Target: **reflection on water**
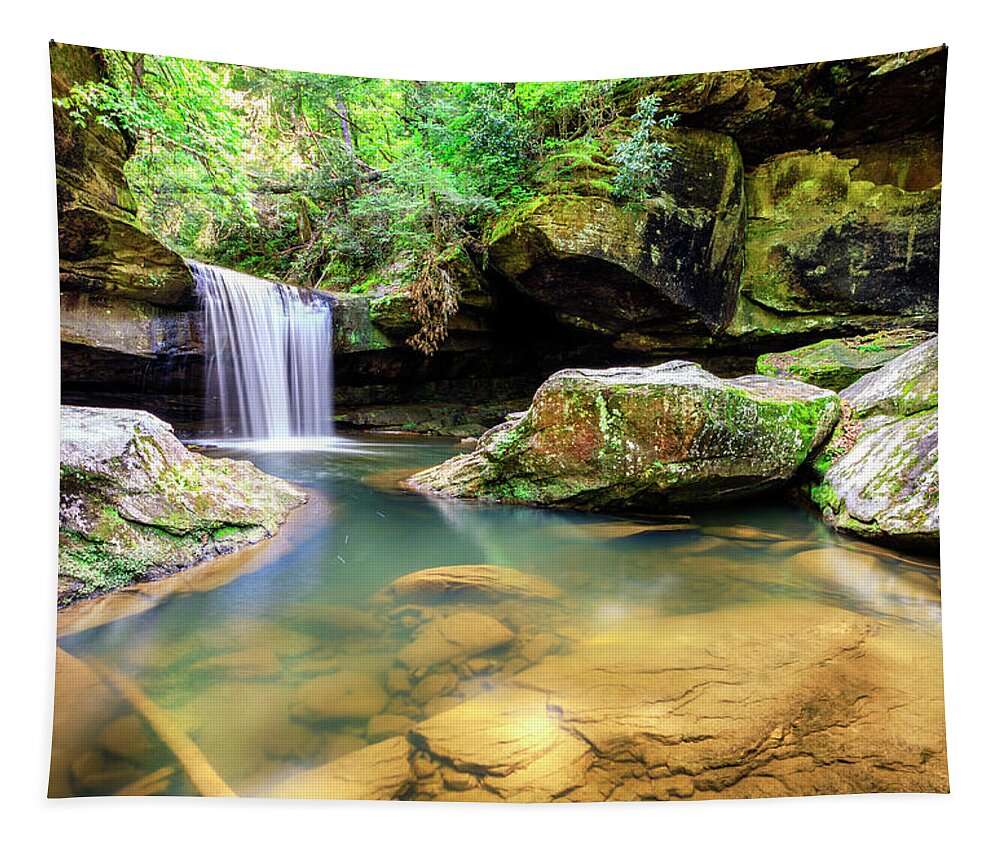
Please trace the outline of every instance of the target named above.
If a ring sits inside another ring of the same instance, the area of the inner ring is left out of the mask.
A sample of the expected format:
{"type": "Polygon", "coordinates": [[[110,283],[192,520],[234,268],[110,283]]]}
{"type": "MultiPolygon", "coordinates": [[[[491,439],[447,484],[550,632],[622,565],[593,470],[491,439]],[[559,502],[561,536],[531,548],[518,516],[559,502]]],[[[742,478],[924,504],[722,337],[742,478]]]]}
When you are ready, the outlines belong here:
{"type": "MultiPolygon", "coordinates": [[[[940,607],[936,569],[838,537],[808,512],[782,503],[696,511],[690,521],[605,516],[424,498],[389,487],[408,470],[430,466],[455,453],[453,442],[373,436],[298,444],[233,442],[210,453],[249,459],[266,471],[304,485],[328,499],[332,509],[256,571],[203,591],[178,590],[152,609],[62,638],[59,645],[73,657],[122,672],[196,745],[227,784],[240,794],[262,793],[301,771],[407,731],[411,726],[491,689],[548,656],[566,653],[577,643],[634,618],[688,616],[743,605],[815,601],[937,636],[940,607]],[[478,598],[388,602],[375,594],[403,574],[443,565],[498,565],[545,577],[562,591],[557,600],[506,595],[478,598]],[[451,616],[472,611],[491,622],[484,632],[449,639],[459,647],[448,660],[418,658],[432,627],[446,631],[451,616]]],[[[51,793],[58,795],[133,793],[193,794],[196,790],[158,734],[87,666],[61,659],[51,793]]],[[[537,721],[541,732],[551,723],[547,716],[537,721]]]]}

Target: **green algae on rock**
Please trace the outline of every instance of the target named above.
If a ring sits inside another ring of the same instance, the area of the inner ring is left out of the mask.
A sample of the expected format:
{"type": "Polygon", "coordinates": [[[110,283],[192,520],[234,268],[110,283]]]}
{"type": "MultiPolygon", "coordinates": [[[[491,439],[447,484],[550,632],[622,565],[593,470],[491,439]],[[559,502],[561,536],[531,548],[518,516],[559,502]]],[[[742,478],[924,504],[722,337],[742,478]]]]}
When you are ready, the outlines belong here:
{"type": "Polygon", "coordinates": [[[893,184],[877,185],[854,174],[861,160],[841,158],[831,153],[794,151],[772,158],[746,176],[747,210],[746,250],[735,313],[726,332],[735,337],[846,331],[876,331],[891,327],[932,327],[936,324],[940,225],[940,185],[910,192],[893,184]]]}
{"type": "Polygon", "coordinates": [[[590,509],[625,507],[662,508],[677,505],[711,503],[760,493],[788,480],[829,435],[839,417],[840,405],[835,393],[800,383],[762,376],[723,380],[686,361],[672,361],[655,367],[566,370],[555,373],[537,390],[530,408],[484,434],[475,451],[409,477],[404,486],[420,492],[520,503],[545,504],[590,509]]]}
{"type": "Polygon", "coordinates": [[[933,549],[939,545],[939,505],[937,385],[937,336],[901,355],[877,371],[864,376],[841,393],[841,399],[849,411],[855,434],[849,445],[823,452],[812,465],[819,478],[809,492],[826,520],[839,530],[902,547],[933,549]]]}
{"type": "Polygon", "coordinates": [[[63,602],[178,570],[209,557],[231,551],[274,534],[290,510],[305,501],[305,494],[294,486],[261,472],[249,462],[204,458],[183,447],[168,424],[144,411],[63,406],[61,416],[60,489],[59,600],[63,602]]]}
{"type": "Polygon", "coordinates": [[[758,374],[798,380],[817,386],[839,391],[844,389],[867,373],[877,370],[896,357],[933,336],[930,332],[913,329],[898,329],[850,338],[825,340],[786,352],[765,354],[758,357],[756,370],[758,374]]]}

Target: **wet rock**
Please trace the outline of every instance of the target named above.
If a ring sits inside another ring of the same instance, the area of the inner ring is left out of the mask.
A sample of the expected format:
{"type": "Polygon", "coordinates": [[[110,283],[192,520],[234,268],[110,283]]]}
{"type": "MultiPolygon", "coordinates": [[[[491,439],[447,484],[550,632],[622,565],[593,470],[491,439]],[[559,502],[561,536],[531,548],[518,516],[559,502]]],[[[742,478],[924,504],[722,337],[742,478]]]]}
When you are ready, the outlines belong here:
{"type": "Polygon", "coordinates": [[[323,741],[322,750],[324,761],[328,762],[339,758],[367,747],[370,743],[363,735],[363,730],[355,728],[351,733],[340,730],[332,732],[325,736],[323,741]]]}
{"type": "Polygon", "coordinates": [[[614,540],[622,538],[634,538],[642,535],[691,531],[696,531],[699,527],[695,524],[685,521],[665,523],[638,523],[623,521],[584,523],[561,526],[554,530],[556,534],[572,539],[582,537],[600,540],[614,540]]]}
{"type": "Polygon", "coordinates": [[[854,418],[859,419],[882,415],[893,417],[905,417],[936,409],[938,404],[938,340],[936,336],[900,356],[876,372],[864,376],[841,393],[841,398],[850,408],[854,418]]]}
{"type": "Polygon", "coordinates": [[[97,741],[98,745],[110,755],[138,765],[144,764],[153,753],[153,742],[142,721],[137,715],[127,715],[117,719],[105,727],[97,741]]]}
{"type": "Polygon", "coordinates": [[[851,420],[835,432],[827,448],[812,464],[818,480],[809,493],[827,521],[839,530],[901,547],[932,550],[940,546],[937,387],[937,337],[904,353],[879,370],[864,376],[840,394],[851,420]]]}
{"type": "Polygon", "coordinates": [[[880,368],[893,359],[933,336],[930,332],[913,329],[900,329],[844,339],[831,339],[786,352],[761,355],[757,362],[757,373],[788,379],[799,380],[817,386],[838,391],[842,390],[865,375],[880,368]]]}
{"type": "Polygon", "coordinates": [[[285,761],[304,761],[316,756],[323,746],[323,737],[314,730],[300,724],[281,724],[263,731],[256,741],[264,754],[271,759],[285,761]]]}
{"type": "Polygon", "coordinates": [[[269,795],[273,797],[362,800],[388,800],[399,797],[415,779],[409,759],[413,748],[404,737],[398,736],[361,749],[314,769],[299,773],[269,790],[269,795]]]}
{"type": "Polygon", "coordinates": [[[399,652],[398,657],[401,662],[412,669],[432,666],[444,662],[463,659],[506,645],[514,638],[514,633],[497,620],[485,614],[474,612],[463,612],[428,623],[418,631],[414,640],[399,652]]]}
{"type": "Polygon", "coordinates": [[[139,579],[153,578],[274,534],[290,510],[306,500],[300,489],[260,471],[249,462],[205,458],[187,450],[174,435],[170,425],[143,411],[62,406],[61,413],[60,476],[60,575],[75,580],[75,595],[108,590],[139,579]]]}
{"type": "Polygon", "coordinates": [[[191,666],[192,671],[204,672],[232,680],[249,680],[273,678],[281,673],[281,664],[276,654],[268,649],[255,647],[210,657],[198,661],[191,666]]]}
{"type": "Polygon", "coordinates": [[[391,695],[407,694],[411,691],[412,685],[409,673],[407,669],[399,667],[393,667],[386,673],[386,690],[391,695]]]}
{"type": "Polygon", "coordinates": [[[528,413],[486,433],[472,454],[458,456],[406,480],[412,490],[443,496],[455,496],[592,509],[639,508],[661,509],[685,504],[714,502],[757,494],[788,480],[830,433],[841,412],[836,394],[800,383],[753,375],[731,380],[719,379],[692,363],[675,361],[654,367],[566,370],[554,374],[538,389],[528,413]]]}
{"type": "Polygon", "coordinates": [[[467,660],[466,664],[474,675],[477,675],[488,671],[493,668],[495,664],[493,660],[480,657],[475,657],[467,660]]]}
{"type": "Polygon", "coordinates": [[[96,751],[88,751],[71,762],[70,771],[74,788],[82,795],[103,795],[110,794],[122,787],[139,779],[142,775],[141,769],[126,762],[110,759],[103,753],[96,751]]]}
{"type": "Polygon", "coordinates": [[[429,701],[424,707],[424,712],[427,717],[432,717],[438,714],[449,710],[462,703],[463,698],[456,696],[444,696],[437,697],[429,701]]]}
{"type": "MultiPolygon", "coordinates": [[[[770,602],[677,617],[644,614],[624,619],[559,656],[550,657],[493,691],[471,699],[416,725],[410,738],[432,763],[462,773],[505,800],[527,801],[739,797],[873,791],[945,791],[947,783],[938,637],[925,632],[838,609],[807,603],[783,603],[779,608],[770,602]]],[[[452,778],[453,786],[472,784],[452,778]]]]}
{"type": "Polygon", "coordinates": [[[381,712],[388,700],[387,695],[377,681],[369,675],[350,671],[342,671],[303,682],[297,690],[291,708],[291,717],[295,720],[310,723],[320,723],[351,719],[366,719],[381,712]]]}
{"type": "Polygon", "coordinates": [[[412,689],[412,699],[418,703],[425,704],[433,698],[449,694],[458,684],[458,677],[450,671],[440,671],[429,674],[420,680],[412,689]]]}
{"type": "Polygon", "coordinates": [[[406,736],[415,724],[414,720],[405,715],[383,714],[372,717],[369,721],[366,730],[366,735],[369,740],[380,740],[394,736],[406,736]]]}
{"type": "Polygon", "coordinates": [[[506,800],[527,802],[552,800],[581,784],[594,757],[587,745],[560,726],[557,715],[549,709],[544,696],[516,689],[505,689],[464,703],[419,724],[411,735],[420,748],[436,756],[445,757],[451,771],[470,775],[470,780],[462,785],[452,774],[451,787],[471,788],[473,778],[479,778],[486,789],[506,800]]]}
{"type": "Polygon", "coordinates": [[[547,634],[538,634],[530,638],[522,644],[519,649],[520,655],[529,662],[536,662],[556,651],[561,643],[555,636],[547,634]]]}
{"type": "Polygon", "coordinates": [[[450,565],[409,573],[395,580],[381,593],[386,600],[479,597],[489,599],[509,597],[550,600],[558,597],[561,590],[543,577],[509,568],[492,565],[450,565]]]}
{"type": "Polygon", "coordinates": [[[787,540],[785,536],[754,527],[736,524],[725,526],[706,526],[701,529],[706,534],[731,540],[758,543],[773,543],[787,540]]]}

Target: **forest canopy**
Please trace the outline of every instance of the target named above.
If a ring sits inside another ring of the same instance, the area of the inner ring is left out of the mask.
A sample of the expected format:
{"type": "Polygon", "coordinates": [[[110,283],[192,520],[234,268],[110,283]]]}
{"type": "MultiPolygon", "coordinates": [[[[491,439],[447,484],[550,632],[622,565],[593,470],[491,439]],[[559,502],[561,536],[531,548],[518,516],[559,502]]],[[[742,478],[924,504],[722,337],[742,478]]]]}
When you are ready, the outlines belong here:
{"type": "Polygon", "coordinates": [[[276,70],[103,50],[104,79],[77,84],[60,103],[80,125],[92,120],[122,130],[131,148],[126,174],[138,202],[140,218],[151,232],[181,254],[297,284],[353,292],[375,292],[417,284],[439,292],[449,284],[436,259],[457,245],[475,249],[487,224],[506,209],[541,193],[550,162],[585,163],[607,177],[606,190],[627,202],[639,201],[652,187],[651,176],[669,167],[669,149],[650,135],[656,124],[670,124],[671,116],[656,120],[658,101],[650,97],[624,108],[618,80],[527,83],[464,83],[372,79],[276,70]]]}

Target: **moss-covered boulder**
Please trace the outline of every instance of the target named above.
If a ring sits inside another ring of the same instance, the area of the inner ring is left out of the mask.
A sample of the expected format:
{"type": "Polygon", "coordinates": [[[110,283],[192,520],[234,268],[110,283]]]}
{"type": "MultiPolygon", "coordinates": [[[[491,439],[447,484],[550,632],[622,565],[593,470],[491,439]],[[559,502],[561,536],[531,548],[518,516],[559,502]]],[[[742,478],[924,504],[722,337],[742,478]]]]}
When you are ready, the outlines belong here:
{"type": "Polygon", "coordinates": [[[59,597],[63,602],[137,581],[155,578],[272,535],[292,508],[305,501],[305,494],[290,484],[261,472],[249,462],[207,458],[189,451],[177,440],[168,424],[143,411],[63,406],[61,415],[59,597]]]}
{"type": "MultiPolygon", "coordinates": [[[[68,290],[106,293],[161,305],[194,303],[193,278],[182,258],[145,232],[136,218],[136,202],[129,189],[123,170],[134,142],[116,129],[105,127],[90,119],[83,127],[74,122],[69,110],[56,103],[53,108],[56,166],[61,288],[68,290]]],[[[74,84],[102,80],[105,66],[99,50],[53,42],[50,46],[52,96],[59,100],[66,98],[74,84]]]]}
{"type": "Polygon", "coordinates": [[[598,370],[564,370],[551,376],[537,391],[529,409],[484,434],[474,451],[412,476],[404,484],[413,490],[440,495],[595,509],[634,507],[656,509],[678,505],[716,502],[761,492],[789,479],[831,432],[838,418],[841,406],[835,393],[799,383],[757,375],[724,381],[692,363],[675,361],[653,367],[598,370]]]}
{"type": "Polygon", "coordinates": [[[811,463],[818,480],[811,488],[811,495],[826,520],[839,530],[902,547],[933,549],[939,545],[939,516],[937,352],[938,346],[936,337],[899,356],[879,370],[863,377],[840,393],[846,415],[825,450],[811,463]]]}
{"type": "Polygon", "coordinates": [[[616,348],[632,351],[676,350],[702,342],[729,317],[740,268],[744,225],[743,170],[739,151],[730,137],[706,131],[673,129],[662,131],[662,140],[672,146],[671,166],[660,181],[654,197],[641,204],[624,204],[611,197],[609,180],[615,171],[603,151],[570,149],[556,152],[540,167],[541,194],[500,218],[488,236],[488,261],[521,292],[550,310],[558,321],[607,340],[616,348]]]}
{"type": "Polygon", "coordinates": [[[756,373],[781,378],[799,380],[816,386],[841,391],[864,375],[879,369],[891,360],[933,336],[930,332],[913,329],[900,329],[849,338],[826,340],[786,352],[762,354],[757,360],[756,373]]]}
{"type": "Polygon", "coordinates": [[[814,334],[834,330],[876,331],[892,327],[935,327],[937,314],[940,216],[940,186],[911,192],[892,184],[879,185],[853,175],[860,160],[841,158],[829,152],[795,152],[772,158],[746,176],[748,213],[745,257],[735,314],[727,332],[736,337],[814,334]]]}

